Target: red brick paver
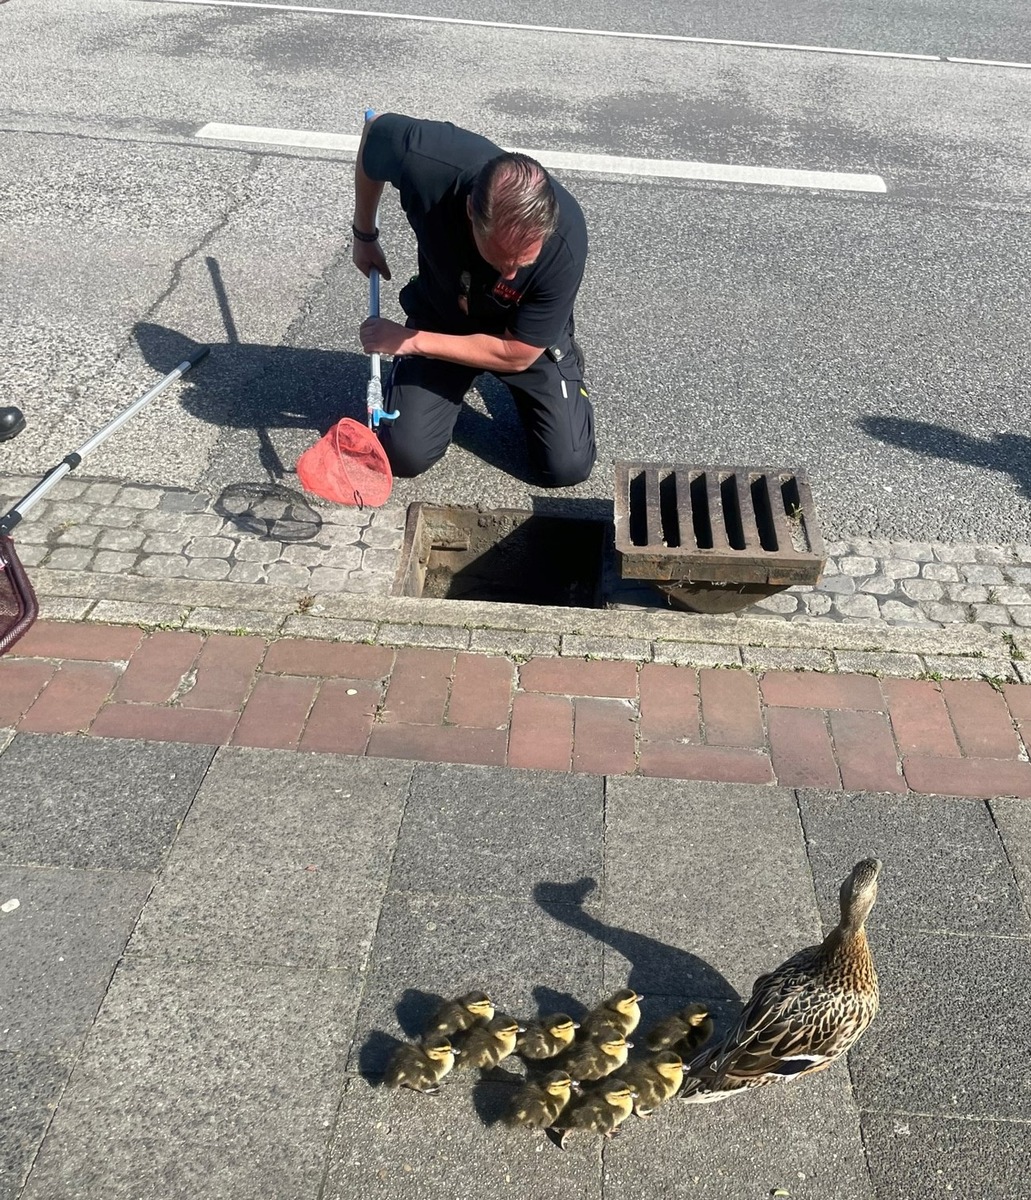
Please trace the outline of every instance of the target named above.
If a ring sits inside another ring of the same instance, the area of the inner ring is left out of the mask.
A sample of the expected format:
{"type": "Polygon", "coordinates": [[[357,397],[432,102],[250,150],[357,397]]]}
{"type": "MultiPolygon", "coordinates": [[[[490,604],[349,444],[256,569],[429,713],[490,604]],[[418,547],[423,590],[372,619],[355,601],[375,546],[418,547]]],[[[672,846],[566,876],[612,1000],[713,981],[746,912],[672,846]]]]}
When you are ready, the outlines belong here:
{"type": "Polygon", "coordinates": [[[684,740],[694,742],[700,741],[699,692],[698,671],[692,668],[646,662],[641,668],[639,678],[640,735],[643,740],[684,740]]]}
{"type": "Polygon", "coordinates": [[[965,755],[990,758],[1016,758],[1020,747],[1010,712],[1003,695],[986,682],[963,680],[959,681],[944,681],[941,685],[943,695],[954,726],[960,747],[965,755]]]}
{"type": "Polygon", "coordinates": [[[939,685],[931,681],[892,679],[882,680],[882,689],[887,701],[889,716],[901,754],[941,756],[959,756],[960,750],[939,685]]]}
{"type": "Polygon", "coordinates": [[[437,725],[442,724],[450,691],[451,678],[456,655],[450,651],[415,649],[402,649],[397,652],[396,660],[388,682],[381,717],[384,723],[420,724],[437,725]]]}
{"type": "Polygon", "coordinates": [[[581,697],[573,701],[574,715],[573,765],[575,771],[599,774],[620,774],[633,773],[635,766],[635,736],[636,714],[627,701],[581,697]]]}
{"type": "Polygon", "coordinates": [[[761,687],[764,701],[768,706],[820,709],[847,709],[880,710],[885,706],[878,682],[873,676],[826,674],[805,671],[801,672],[768,671],[762,676],[761,687]]]}
{"type": "Polygon", "coordinates": [[[287,749],[296,747],[299,741],[313,703],[318,685],[315,680],[304,678],[262,676],[258,680],[233,734],[232,744],[244,746],[287,749]]]}
{"type": "Polygon", "coordinates": [[[704,740],[707,744],[759,748],[764,746],[766,739],[760,710],[758,682],[754,676],[744,671],[724,670],[702,670],[699,674],[699,683],[704,740]]]}
{"type": "Polygon", "coordinates": [[[600,661],[571,658],[543,657],[530,660],[520,668],[520,687],[525,691],[563,695],[620,698],[637,698],[637,663],[618,661],[600,661]]]}
{"type": "Polygon", "coordinates": [[[571,769],[573,738],[573,703],[568,698],[530,693],[517,693],[514,699],[508,749],[508,762],[510,766],[567,771],[571,769]]]}
{"type": "Polygon", "coordinates": [[[116,702],[137,702],[160,704],[168,703],[184,685],[185,680],[201,650],[204,640],[200,634],[181,631],[156,631],[147,636],[134,653],[115,690],[114,698],[116,702]]]}
{"type": "Polygon", "coordinates": [[[450,696],[446,714],[448,723],[469,728],[494,728],[507,727],[510,717],[513,685],[515,674],[513,664],[504,658],[461,653],[456,656],[450,696]]]}
{"type": "Polygon", "coordinates": [[[116,665],[96,662],[67,661],[62,663],[48,684],[28,710],[17,727],[22,731],[53,733],[67,733],[87,730],[110,694],[121,673],[116,665]]]}
{"type": "Polygon", "coordinates": [[[786,786],[809,788],[840,788],[841,784],[839,773],[823,712],[783,708],[770,708],[767,712],[770,750],[777,781],[786,786]]]}
{"type": "Polygon", "coordinates": [[[1031,766],[1025,753],[1031,730],[1031,686],[1012,684],[999,689],[980,681],[879,680],[863,675],[712,670],[662,664],[541,657],[518,667],[510,657],[414,647],[396,649],[333,642],[192,633],[40,621],[0,663],[0,726],[22,731],[235,745],[608,774],[621,774],[858,791],[1031,797],[1031,766]]]}

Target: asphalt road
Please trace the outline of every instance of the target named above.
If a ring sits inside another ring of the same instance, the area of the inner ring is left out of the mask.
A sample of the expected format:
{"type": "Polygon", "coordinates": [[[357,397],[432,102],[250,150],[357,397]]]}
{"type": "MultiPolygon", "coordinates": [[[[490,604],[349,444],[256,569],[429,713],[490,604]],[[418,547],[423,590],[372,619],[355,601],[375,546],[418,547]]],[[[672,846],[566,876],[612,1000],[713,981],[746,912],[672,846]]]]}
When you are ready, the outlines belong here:
{"type": "MultiPolygon", "coordinates": [[[[562,171],[587,213],[593,250],[577,314],[598,412],[600,465],[571,500],[595,509],[610,502],[614,460],[806,465],[827,533],[840,537],[1031,542],[1031,454],[1023,386],[1030,365],[1025,310],[1031,153],[1026,132],[1031,71],[1011,68],[284,11],[121,0],[12,0],[0,8],[0,49],[8,76],[0,128],[0,257],[0,401],[20,404],[30,428],[0,450],[0,468],[39,474],[169,369],[193,340],[215,350],[188,385],[158,401],[89,460],[84,472],[208,489],[290,472],[298,454],[339,414],[361,415],[365,367],[354,335],[366,294],[348,259],[351,162],[346,154],[199,141],[195,131],[210,121],[356,134],[364,105],[456,120],[510,145],[539,150],[879,174],[887,191],[869,194],[562,171]]],[[[786,20],[762,7],[695,5],[525,4],[514,14],[457,2],[418,10],[429,15],[925,54],[1031,60],[1017,5],[854,7],[813,3],[786,20]]],[[[541,493],[523,481],[520,438],[502,393],[487,385],[460,422],[458,445],[427,477],[397,485],[398,498],[527,505],[541,493]]],[[[380,221],[398,279],[414,268],[413,244],[391,200],[380,221]]]]}

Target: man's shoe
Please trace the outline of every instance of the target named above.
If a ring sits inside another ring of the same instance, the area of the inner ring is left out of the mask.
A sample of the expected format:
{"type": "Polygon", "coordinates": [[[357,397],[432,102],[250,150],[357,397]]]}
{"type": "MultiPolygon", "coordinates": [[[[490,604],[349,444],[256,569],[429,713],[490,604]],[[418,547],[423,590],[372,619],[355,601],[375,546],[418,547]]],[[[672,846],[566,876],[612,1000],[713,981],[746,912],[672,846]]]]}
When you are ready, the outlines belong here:
{"type": "Polygon", "coordinates": [[[0,442],[13,438],[25,428],[25,419],[21,411],[17,407],[0,407],[0,442]]]}

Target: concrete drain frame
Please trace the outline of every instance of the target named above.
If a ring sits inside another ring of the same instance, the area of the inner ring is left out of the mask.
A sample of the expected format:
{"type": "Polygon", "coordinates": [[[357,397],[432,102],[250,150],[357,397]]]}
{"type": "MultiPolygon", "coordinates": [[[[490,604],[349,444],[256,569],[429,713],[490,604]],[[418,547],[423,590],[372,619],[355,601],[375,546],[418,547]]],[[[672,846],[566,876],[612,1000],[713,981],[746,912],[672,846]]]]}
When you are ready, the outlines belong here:
{"type": "Polygon", "coordinates": [[[817,584],[826,563],[826,552],[806,474],[801,469],[632,462],[616,464],[615,543],[622,578],[649,581],[667,596],[671,605],[691,611],[715,614],[735,611],[789,587],[817,584]]]}
{"type": "Polygon", "coordinates": [[[414,502],[409,506],[400,563],[391,595],[427,598],[529,604],[544,606],[602,608],[602,580],[606,546],[611,536],[611,527],[605,521],[538,514],[529,510],[499,508],[492,509],[414,502]]]}

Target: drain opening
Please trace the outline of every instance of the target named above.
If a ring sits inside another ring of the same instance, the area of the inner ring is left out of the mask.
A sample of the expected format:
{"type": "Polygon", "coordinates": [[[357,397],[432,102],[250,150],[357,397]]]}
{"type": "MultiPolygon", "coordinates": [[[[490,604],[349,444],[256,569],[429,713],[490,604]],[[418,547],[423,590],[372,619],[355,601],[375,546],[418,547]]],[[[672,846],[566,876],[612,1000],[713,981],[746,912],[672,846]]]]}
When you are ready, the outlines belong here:
{"type": "Polygon", "coordinates": [[[600,607],[602,569],[607,527],[602,521],[544,516],[521,510],[492,510],[413,504],[409,510],[405,547],[393,594],[426,598],[528,604],[564,607],[600,607]]]}
{"type": "MultiPolygon", "coordinates": [[[[764,473],[751,481],[750,492],[759,540],[763,550],[776,551],[780,548],[769,488],[769,477],[764,473]]],[[[781,496],[777,496],[777,503],[781,502],[781,496]]]]}

